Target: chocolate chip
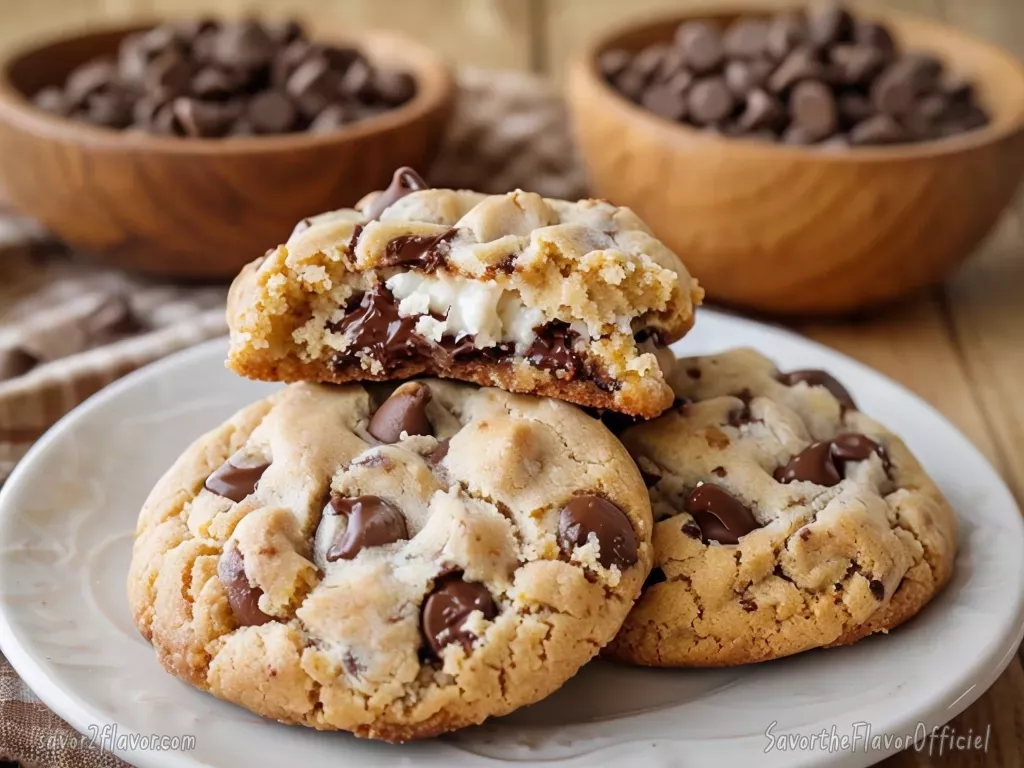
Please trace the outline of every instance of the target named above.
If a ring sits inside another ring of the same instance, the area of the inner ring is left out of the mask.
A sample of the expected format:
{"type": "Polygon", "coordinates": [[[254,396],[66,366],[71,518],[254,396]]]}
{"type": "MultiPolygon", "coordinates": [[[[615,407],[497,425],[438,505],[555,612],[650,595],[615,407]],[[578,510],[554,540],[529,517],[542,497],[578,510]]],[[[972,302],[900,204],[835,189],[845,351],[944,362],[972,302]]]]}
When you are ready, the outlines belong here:
{"type": "Polygon", "coordinates": [[[249,123],[256,134],[271,134],[288,132],[294,125],[298,117],[296,109],[285,95],[276,91],[268,90],[255,95],[248,103],[246,115],[249,123]]]}
{"type": "Polygon", "coordinates": [[[411,266],[427,272],[432,272],[445,263],[450,241],[456,236],[458,230],[453,228],[439,235],[402,235],[392,239],[386,244],[384,257],[380,263],[384,266],[411,266]]]}
{"type": "Polygon", "coordinates": [[[133,107],[131,101],[123,94],[116,91],[95,93],[88,98],[84,112],[78,112],[78,117],[96,125],[119,129],[128,126],[133,118],[133,107]]]}
{"type": "Polygon", "coordinates": [[[73,106],[83,105],[88,97],[96,93],[108,91],[117,85],[118,74],[115,66],[111,61],[100,60],[83,65],[74,70],[69,76],[65,85],[65,93],[68,103],[73,106]]]}
{"type": "Polygon", "coordinates": [[[213,493],[238,503],[255,491],[258,481],[271,464],[258,457],[235,454],[214,471],[205,481],[204,487],[213,493]]]}
{"type": "Polygon", "coordinates": [[[410,193],[430,188],[425,180],[410,167],[404,166],[395,171],[390,186],[371,202],[364,212],[369,221],[377,220],[386,209],[410,193]]]}
{"type": "Polygon", "coordinates": [[[223,66],[234,69],[253,70],[269,65],[275,54],[276,46],[261,24],[251,20],[225,24],[214,37],[212,51],[213,59],[223,66]]]}
{"type": "Polygon", "coordinates": [[[444,648],[454,642],[460,643],[468,655],[472,650],[473,643],[477,636],[463,626],[473,611],[481,611],[485,620],[492,620],[497,614],[497,607],[490,593],[483,584],[465,581],[460,573],[456,573],[442,578],[433,591],[425,600],[422,611],[422,628],[427,641],[434,654],[440,656],[444,648]]]}
{"type": "Polygon", "coordinates": [[[782,133],[782,139],[783,143],[795,146],[806,146],[814,143],[814,139],[801,125],[791,125],[782,133]]]}
{"type": "Polygon", "coordinates": [[[719,486],[708,483],[703,483],[695,488],[686,499],[686,509],[700,528],[704,539],[728,545],[738,544],[739,538],[760,527],[749,508],[736,498],[719,486]]]}
{"type": "Polygon", "coordinates": [[[644,90],[647,84],[647,79],[644,75],[631,65],[615,79],[615,87],[625,96],[632,101],[639,102],[643,95],[644,90]]]}
{"type": "Polygon", "coordinates": [[[437,446],[428,457],[427,460],[431,465],[435,466],[441,463],[448,454],[450,446],[450,439],[444,439],[439,442],[437,446]]]}
{"type": "Polygon", "coordinates": [[[822,80],[826,75],[825,68],[820,59],[819,54],[815,49],[805,46],[796,49],[786,57],[768,79],[768,90],[776,94],[782,94],[789,91],[796,84],[805,80],[822,80]]]}
{"type": "Polygon", "coordinates": [[[884,599],[885,595],[885,590],[884,585],[880,580],[872,579],[869,583],[869,588],[873,596],[880,601],[884,599]]]}
{"type": "Polygon", "coordinates": [[[771,129],[778,126],[785,116],[782,103],[775,97],[760,89],[756,89],[747,96],[746,105],[737,122],[738,126],[744,131],[751,132],[760,129],[771,129]]]}
{"type": "Polygon", "coordinates": [[[387,370],[392,369],[401,359],[410,357],[425,350],[428,342],[415,331],[417,316],[399,317],[398,304],[389,290],[383,284],[379,284],[363,295],[357,308],[348,311],[336,329],[350,340],[349,349],[341,359],[351,359],[360,354],[369,356],[378,362],[387,370]]]}
{"type": "Polygon", "coordinates": [[[856,410],[856,405],[852,397],[842,384],[830,374],[822,370],[810,369],[805,369],[779,374],[778,380],[785,385],[791,387],[800,384],[805,384],[812,387],[825,387],[840,403],[843,407],[852,410],[856,410]]]}
{"type": "Polygon", "coordinates": [[[352,108],[344,105],[335,104],[326,107],[313,119],[309,126],[308,130],[313,133],[323,133],[338,130],[356,120],[355,113],[352,108]]]}
{"type": "Polygon", "coordinates": [[[755,89],[760,88],[766,81],[773,69],[773,65],[766,60],[754,60],[750,61],[731,61],[726,65],[724,76],[727,84],[734,94],[738,96],[745,96],[755,89]]]}
{"type": "Polygon", "coordinates": [[[286,45],[300,38],[304,37],[305,33],[302,25],[300,21],[296,19],[285,19],[281,20],[264,22],[264,28],[267,35],[275,44],[279,46],[286,45]]]}
{"type": "Polygon", "coordinates": [[[702,539],[703,535],[700,527],[692,520],[687,520],[682,526],[681,531],[690,538],[698,540],[702,539]]]}
{"type": "Polygon", "coordinates": [[[642,588],[644,590],[656,585],[667,581],[667,577],[662,569],[654,566],[644,582],[642,588]]]}
{"type": "Polygon", "coordinates": [[[433,428],[426,415],[426,407],[431,399],[431,392],[428,386],[414,382],[400,387],[377,409],[370,421],[367,429],[372,436],[383,443],[392,444],[400,441],[402,433],[410,435],[431,435],[433,428]]]}
{"type": "Polygon", "coordinates": [[[631,56],[627,51],[620,49],[613,49],[603,52],[598,59],[598,69],[604,79],[609,82],[613,81],[626,70],[631,61],[631,56]]]}
{"type": "Polygon", "coordinates": [[[886,64],[885,56],[876,48],[862,45],[838,45],[831,49],[829,55],[832,66],[831,73],[833,81],[842,85],[853,86],[861,86],[868,85],[878,74],[886,64]]]}
{"type": "Polygon", "coordinates": [[[729,27],[723,38],[723,45],[725,53],[730,57],[749,60],[758,59],[768,53],[769,23],[761,19],[740,19],[729,27]]]}
{"type": "Polygon", "coordinates": [[[615,566],[622,570],[635,564],[638,560],[636,534],[629,519],[621,509],[609,501],[599,496],[576,496],[562,509],[559,519],[558,542],[564,555],[569,558],[576,547],[588,545],[592,533],[596,538],[599,546],[599,561],[606,569],[615,566]]]}
{"type": "Polygon", "coordinates": [[[321,55],[314,55],[302,62],[290,75],[285,85],[285,90],[306,117],[313,118],[336,98],[337,90],[337,78],[326,59],[321,55]]]}
{"type": "Polygon", "coordinates": [[[882,72],[871,86],[870,95],[878,111],[896,118],[909,112],[915,101],[920,95],[935,87],[941,72],[941,64],[933,57],[917,54],[909,54],[895,61],[882,72]]]}
{"type": "Polygon", "coordinates": [[[896,44],[890,32],[882,25],[868,21],[862,20],[855,22],[853,39],[855,43],[872,47],[879,51],[887,59],[892,57],[896,49],[896,44]]]}
{"type": "Polygon", "coordinates": [[[852,17],[839,1],[832,0],[819,0],[811,6],[808,15],[808,26],[810,41],[816,45],[824,47],[834,43],[846,41],[852,38],[854,29],[854,22],[852,17]]]}
{"type": "Polygon", "coordinates": [[[717,466],[712,470],[712,474],[720,478],[726,477],[728,473],[725,467],[721,466],[717,466]]]}
{"type": "Polygon", "coordinates": [[[228,130],[238,115],[237,109],[232,107],[215,103],[201,101],[186,97],[179,97],[174,100],[171,105],[173,116],[181,131],[187,136],[199,138],[207,138],[223,136],[228,130]]]}
{"type": "Polygon", "coordinates": [[[868,97],[856,92],[841,93],[837,100],[837,112],[841,123],[846,127],[850,127],[875,115],[876,111],[874,105],[868,97]]]}
{"type": "Polygon", "coordinates": [[[749,390],[745,389],[735,395],[742,403],[741,407],[731,410],[728,415],[727,423],[734,428],[739,428],[752,422],[753,418],[751,410],[751,404],[753,396],[749,390]]]}
{"type": "Polygon", "coordinates": [[[802,129],[813,143],[826,138],[836,131],[838,124],[836,104],[832,91],[822,82],[810,80],[801,82],[794,87],[790,99],[789,108],[793,124],[802,129]]]}
{"type": "Polygon", "coordinates": [[[693,121],[699,125],[714,125],[728,118],[737,104],[734,97],[723,77],[712,77],[697,81],[688,92],[688,111],[693,121]]]}
{"type": "Polygon", "coordinates": [[[692,86],[696,79],[693,73],[686,70],[680,70],[665,81],[663,87],[674,93],[685,95],[692,86]]]}
{"type": "Polygon", "coordinates": [[[213,66],[209,66],[201,69],[194,75],[190,84],[190,89],[193,95],[202,99],[220,100],[228,97],[240,87],[241,83],[236,73],[213,66]]]}
{"type": "Polygon", "coordinates": [[[684,93],[680,92],[673,88],[662,86],[651,88],[644,93],[641,102],[645,108],[654,113],[675,121],[683,120],[687,111],[687,101],[684,93]]]}
{"type": "Polygon", "coordinates": [[[897,121],[888,115],[881,114],[868,118],[853,126],[849,132],[849,143],[855,146],[884,145],[900,143],[908,139],[907,133],[897,121]]]}
{"type": "Polygon", "coordinates": [[[535,330],[536,337],[526,351],[524,356],[531,365],[550,372],[565,372],[573,379],[581,367],[580,359],[573,349],[572,342],[578,336],[563,323],[553,322],[535,330]]]}
{"type": "Polygon", "coordinates": [[[34,95],[32,100],[35,105],[40,108],[53,113],[61,115],[66,115],[69,110],[69,106],[61,89],[54,87],[46,87],[34,95]]]}
{"type": "Polygon", "coordinates": [[[808,31],[806,21],[803,16],[794,12],[786,12],[777,16],[770,21],[767,36],[767,50],[770,56],[777,60],[781,60],[785,58],[795,49],[806,41],[808,37],[808,31]]]}
{"type": "Polygon", "coordinates": [[[227,594],[229,605],[236,620],[242,626],[259,626],[274,620],[259,608],[259,599],[263,594],[262,590],[251,585],[245,572],[243,556],[236,547],[232,546],[224,550],[218,565],[218,576],[227,594]]]}
{"type": "Polygon", "coordinates": [[[931,93],[922,97],[913,104],[909,112],[902,117],[901,121],[903,125],[915,140],[925,140],[940,136],[940,124],[950,109],[950,103],[946,96],[940,93],[931,93]]]}
{"type": "Polygon", "coordinates": [[[836,486],[842,479],[833,459],[831,451],[832,447],[830,441],[820,441],[812,444],[797,455],[793,456],[787,464],[776,469],[774,476],[777,481],[784,484],[788,484],[792,482],[808,482],[827,487],[836,486]]]}
{"type": "Polygon", "coordinates": [[[636,463],[646,487],[651,488],[658,484],[663,479],[663,474],[659,466],[647,456],[640,455],[636,457],[636,463]]]}
{"type": "Polygon", "coordinates": [[[675,37],[676,44],[682,53],[686,65],[694,72],[698,74],[706,74],[716,71],[724,61],[724,51],[722,39],[717,29],[707,22],[686,22],[678,28],[675,37]]]}
{"type": "MultiPolygon", "coordinates": [[[[186,22],[175,22],[124,37],[119,47],[117,61],[93,60],[74,71],[64,83],[62,112],[76,119],[116,128],[139,128],[159,134],[207,138],[334,129],[399,106],[416,97],[416,81],[408,72],[377,68],[356,49],[311,43],[295,21],[261,23],[253,20],[219,24],[202,19],[186,22]],[[163,108],[170,101],[176,102],[172,113],[163,108]]],[[[51,109],[56,112],[59,105],[49,96],[51,109]]]]}
{"type": "Polygon", "coordinates": [[[661,44],[655,44],[641,50],[635,57],[630,66],[630,71],[634,73],[644,85],[650,82],[662,67],[668,46],[661,44]]]}
{"type": "Polygon", "coordinates": [[[756,603],[753,599],[743,598],[738,602],[745,612],[751,613],[756,611],[758,607],[756,603]]]}
{"type": "Polygon", "coordinates": [[[390,107],[397,107],[409,101],[415,96],[417,89],[415,78],[410,73],[388,70],[378,70],[373,72],[372,80],[376,94],[381,102],[390,107]]]}
{"type": "Polygon", "coordinates": [[[409,538],[405,519],[401,512],[377,496],[362,496],[355,498],[345,498],[333,495],[328,506],[332,513],[347,516],[347,525],[344,531],[331,545],[326,554],[326,561],[332,562],[342,559],[348,560],[355,558],[364,548],[381,546],[409,538]]]}
{"type": "Polygon", "coordinates": [[[887,474],[891,471],[891,462],[888,453],[881,444],[860,433],[843,433],[832,440],[831,454],[843,472],[846,462],[857,462],[867,460],[873,452],[880,457],[883,467],[887,474]]]}

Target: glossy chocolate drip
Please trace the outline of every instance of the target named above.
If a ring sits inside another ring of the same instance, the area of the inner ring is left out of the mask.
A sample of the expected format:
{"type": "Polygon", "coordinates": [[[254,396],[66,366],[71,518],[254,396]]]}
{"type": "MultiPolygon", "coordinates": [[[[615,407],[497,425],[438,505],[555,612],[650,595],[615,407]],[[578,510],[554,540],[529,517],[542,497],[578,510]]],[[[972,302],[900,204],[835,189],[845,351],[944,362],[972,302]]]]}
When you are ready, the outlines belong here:
{"type": "Polygon", "coordinates": [[[566,371],[571,378],[575,377],[581,366],[580,358],[572,348],[572,343],[577,334],[569,329],[566,324],[559,322],[552,322],[535,330],[536,338],[526,352],[525,357],[534,366],[550,372],[559,371],[566,371]]]}
{"type": "Polygon", "coordinates": [[[368,355],[379,362],[386,369],[391,369],[402,359],[410,358],[427,347],[428,341],[415,331],[417,316],[399,317],[398,305],[390,291],[380,283],[363,296],[357,309],[348,313],[338,326],[339,332],[349,337],[352,349],[368,355]]]}
{"type": "Polygon", "coordinates": [[[369,221],[378,220],[385,210],[399,200],[412,192],[430,188],[425,180],[410,167],[402,167],[395,171],[389,187],[385,190],[367,206],[364,212],[369,221]]]}
{"type": "Polygon", "coordinates": [[[446,261],[450,242],[457,233],[457,229],[450,229],[440,235],[421,236],[417,235],[402,235],[391,240],[386,245],[384,258],[381,262],[383,266],[413,266],[427,272],[433,272],[446,261]]]}

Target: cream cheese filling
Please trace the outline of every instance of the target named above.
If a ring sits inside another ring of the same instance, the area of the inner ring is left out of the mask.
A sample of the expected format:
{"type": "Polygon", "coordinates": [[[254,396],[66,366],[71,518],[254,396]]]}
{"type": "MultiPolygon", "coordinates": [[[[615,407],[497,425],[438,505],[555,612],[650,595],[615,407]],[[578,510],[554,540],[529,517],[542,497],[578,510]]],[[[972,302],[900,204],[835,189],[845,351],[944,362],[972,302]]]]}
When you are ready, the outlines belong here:
{"type": "Polygon", "coordinates": [[[531,345],[536,337],[535,328],[545,325],[549,320],[541,310],[526,306],[517,291],[504,288],[491,280],[475,280],[455,275],[436,276],[409,271],[395,274],[384,283],[399,302],[398,311],[401,317],[421,315],[416,326],[416,332],[439,343],[445,334],[456,339],[471,335],[475,348],[487,348],[503,342],[514,342],[518,347],[531,345]]]}

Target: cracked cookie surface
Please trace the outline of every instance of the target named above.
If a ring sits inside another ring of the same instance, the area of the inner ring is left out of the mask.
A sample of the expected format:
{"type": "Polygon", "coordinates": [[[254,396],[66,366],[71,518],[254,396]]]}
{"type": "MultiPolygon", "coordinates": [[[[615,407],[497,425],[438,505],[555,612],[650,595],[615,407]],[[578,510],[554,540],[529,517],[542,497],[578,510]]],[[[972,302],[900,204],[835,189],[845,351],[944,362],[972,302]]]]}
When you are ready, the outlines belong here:
{"type": "Polygon", "coordinates": [[[870,634],[887,631],[914,615],[949,579],[955,553],[955,517],[945,498],[898,437],[858,410],[852,398],[839,382],[823,371],[781,371],[754,350],[740,349],[718,355],[680,360],[669,378],[679,399],[672,410],[656,420],[627,428],[620,436],[649,484],[654,516],[655,565],[635,607],[606,653],[625,662],[657,666],[725,666],[768,660],[819,647],[850,644],[870,634]]]}
{"type": "Polygon", "coordinates": [[[509,712],[554,692],[612,638],[636,599],[652,558],[650,504],[641,477],[626,451],[605,427],[567,403],[435,380],[420,380],[394,386],[294,384],[243,410],[192,445],[156,485],[140,514],[127,590],[135,621],[168,671],[197,687],[272,719],[395,741],[431,736],[509,712]]]}
{"type": "Polygon", "coordinates": [[[656,416],[672,404],[672,394],[661,369],[667,345],[688,331],[703,293],[675,254],[655,238],[633,212],[599,200],[561,201],[522,191],[490,196],[466,190],[431,189],[407,169],[401,169],[390,189],[355,208],[323,214],[301,222],[286,243],[244,268],[230,290],[228,313],[232,342],[228,366],[247,377],[266,380],[335,382],[405,379],[425,373],[647,417],[656,416]]]}

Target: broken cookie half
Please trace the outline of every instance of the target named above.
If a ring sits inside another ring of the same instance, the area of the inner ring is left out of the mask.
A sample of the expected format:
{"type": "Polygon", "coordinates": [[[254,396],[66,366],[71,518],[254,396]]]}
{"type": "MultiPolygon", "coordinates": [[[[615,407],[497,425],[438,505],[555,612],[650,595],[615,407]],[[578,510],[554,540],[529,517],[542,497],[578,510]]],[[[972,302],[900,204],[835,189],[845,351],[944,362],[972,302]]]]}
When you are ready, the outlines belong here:
{"type": "Polygon", "coordinates": [[[658,357],[665,345],[681,338],[690,327],[703,292],[673,252],[656,239],[633,212],[599,200],[560,201],[521,191],[500,195],[430,188],[412,170],[400,168],[388,190],[366,197],[357,208],[330,212],[302,221],[285,243],[243,269],[231,289],[228,311],[232,342],[228,366],[242,375],[262,380],[336,382],[396,379],[432,374],[644,417],[655,417],[673,403],[658,357]]]}

